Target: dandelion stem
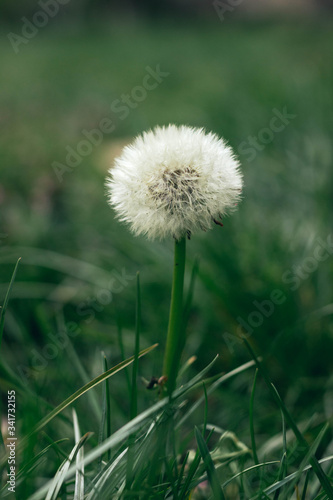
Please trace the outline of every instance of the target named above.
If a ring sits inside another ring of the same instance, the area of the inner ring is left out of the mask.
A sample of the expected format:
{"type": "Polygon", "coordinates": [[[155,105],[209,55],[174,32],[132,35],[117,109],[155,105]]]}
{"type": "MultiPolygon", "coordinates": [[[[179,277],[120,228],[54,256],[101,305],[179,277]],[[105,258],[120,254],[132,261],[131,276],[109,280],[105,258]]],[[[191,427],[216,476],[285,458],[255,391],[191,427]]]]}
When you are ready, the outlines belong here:
{"type": "Polygon", "coordinates": [[[181,353],[185,340],[185,332],[183,322],[183,298],[184,276],[185,266],[186,244],[186,238],[184,238],[175,241],[174,265],[172,291],[170,309],[168,330],[165,354],[164,359],[163,374],[167,376],[167,384],[168,394],[171,395],[176,385],[176,381],[180,363],[181,353]]]}

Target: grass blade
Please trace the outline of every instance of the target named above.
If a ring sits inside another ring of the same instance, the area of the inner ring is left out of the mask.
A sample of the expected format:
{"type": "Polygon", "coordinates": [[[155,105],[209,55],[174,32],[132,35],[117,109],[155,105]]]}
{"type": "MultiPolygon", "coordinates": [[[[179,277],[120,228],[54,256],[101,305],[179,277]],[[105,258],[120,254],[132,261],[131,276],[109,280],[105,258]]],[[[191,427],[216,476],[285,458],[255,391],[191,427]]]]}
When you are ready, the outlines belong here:
{"type": "Polygon", "coordinates": [[[182,483],[185,470],[185,468],[187,464],[189,456],[189,451],[187,451],[180,469],[178,479],[179,484],[181,484],[182,483]]]}
{"type": "Polygon", "coordinates": [[[302,474],[305,467],[309,462],[311,456],[314,456],[329,426],[328,422],[326,424],[321,430],[318,435],[309,448],[309,450],[305,457],[303,459],[297,472],[295,477],[292,482],[289,488],[290,492],[298,482],[300,479],[302,474]]]}
{"type": "MultiPolygon", "coordinates": [[[[80,376],[83,384],[88,384],[91,378],[87,372],[71,340],[66,332],[65,319],[63,309],[60,314],[57,315],[57,322],[58,330],[63,332],[66,337],[66,351],[71,362],[80,376]]],[[[88,397],[90,400],[91,407],[95,414],[97,422],[100,418],[100,405],[97,397],[94,391],[88,392],[88,397]]]]}
{"type": "Polygon", "coordinates": [[[200,454],[197,450],[197,452],[192,463],[191,464],[189,471],[187,474],[184,484],[181,491],[180,496],[181,500],[184,500],[190,497],[188,495],[188,490],[190,486],[192,480],[200,464],[200,454]]]}
{"type": "MultiPolygon", "coordinates": [[[[207,395],[209,395],[213,392],[222,384],[231,378],[242,372],[255,365],[255,361],[250,361],[225,374],[220,377],[211,385],[207,391],[207,395]]],[[[189,417],[205,400],[205,396],[204,395],[197,399],[197,400],[191,407],[184,416],[180,419],[176,425],[176,429],[180,428],[189,417]]],[[[206,373],[209,367],[214,363],[217,358],[217,356],[212,362],[205,370],[206,373]]],[[[198,380],[201,378],[199,373],[198,380]]]]}
{"type": "MultiPolygon", "coordinates": [[[[77,470],[76,468],[75,482],[74,500],[80,500],[84,498],[84,466],[83,462],[84,456],[84,449],[82,445],[78,451],[76,457],[77,470]]],[[[75,409],[73,409],[73,420],[75,443],[79,443],[81,439],[81,435],[78,421],[77,416],[75,409]]]]}
{"type": "MultiPolygon", "coordinates": [[[[1,308],[0,315],[0,349],[1,347],[4,327],[5,317],[7,307],[9,300],[10,294],[15,278],[18,266],[21,259],[22,258],[19,258],[16,263],[10,282],[6,293],[3,305],[1,308]]],[[[4,452],[6,452],[6,448],[5,447],[1,429],[0,430],[0,448],[2,448],[4,452]]]]}
{"type": "Polygon", "coordinates": [[[139,271],[137,274],[136,290],[137,291],[136,310],[136,320],[135,337],[135,341],[134,358],[132,368],[132,376],[131,397],[130,418],[132,419],[137,416],[137,385],[138,363],[138,359],[140,344],[141,305],[140,286],[139,271]]]}
{"type": "Polygon", "coordinates": [[[303,488],[301,500],[306,500],[306,494],[309,481],[310,475],[310,471],[308,471],[306,475],[306,476],[303,488]]]}
{"type": "MultiPolygon", "coordinates": [[[[283,452],[278,475],[278,481],[282,480],[287,474],[288,465],[287,446],[286,424],[283,412],[281,410],[282,424],[282,428],[283,448],[283,452]]],[[[276,490],[273,500],[278,500],[281,490],[276,490]]]]}
{"type": "Polygon", "coordinates": [[[52,481],[50,488],[48,490],[45,500],[58,500],[58,494],[65,480],[67,472],[71,464],[77,455],[77,454],[80,449],[84,444],[89,437],[90,437],[91,433],[86,433],[74,447],[71,452],[67,460],[64,461],[59,468],[55,476],[52,481]]]}
{"type": "Polygon", "coordinates": [[[203,431],[202,433],[203,439],[205,436],[207,426],[208,412],[208,399],[206,387],[204,381],[203,383],[203,387],[205,400],[204,415],[203,431]]]}
{"type": "Polygon", "coordinates": [[[255,437],[254,426],[253,409],[254,411],[254,398],[257,379],[258,371],[256,368],[253,384],[250,401],[250,409],[249,413],[250,425],[250,430],[251,442],[253,457],[255,465],[258,465],[259,463],[257,452],[255,437]]]}
{"type": "MultiPolygon", "coordinates": [[[[108,378],[105,382],[104,386],[105,392],[105,396],[106,418],[106,438],[110,437],[111,435],[111,402],[110,391],[109,382],[108,378]]],[[[104,372],[108,372],[108,364],[106,356],[104,354],[104,372]]],[[[108,450],[108,458],[110,461],[111,455],[111,450],[108,450]]]]}
{"type": "MultiPolygon", "coordinates": [[[[120,348],[121,358],[123,362],[126,358],[125,357],[125,352],[122,334],[122,327],[121,320],[117,311],[116,313],[117,331],[119,347],[120,348]]],[[[129,398],[130,397],[131,391],[131,384],[129,372],[127,368],[125,368],[125,372],[128,389],[129,398]]]]}
{"type": "MultiPolygon", "coordinates": [[[[308,472],[309,471],[313,469],[311,465],[307,465],[307,466],[289,475],[280,481],[275,483],[271,486],[265,489],[265,494],[269,495],[273,493],[278,489],[287,484],[297,477],[298,478],[300,473],[308,472]]],[[[320,464],[328,461],[332,461],[333,459],[333,455],[332,455],[319,460],[320,464]]],[[[258,494],[250,498],[250,500],[255,500],[258,498],[258,494]]],[[[326,497],[329,499],[330,500],[330,497],[326,497]]]]}
{"type": "MultiPolygon", "coordinates": [[[[137,386],[138,364],[138,358],[140,342],[141,311],[141,306],[140,283],[139,272],[137,273],[136,288],[137,295],[136,302],[136,317],[135,338],[134,359],[132,367],[132,382],[131,389],[130,412],[130,420],[134,419],[137,415],[137,386]]],[[[127,461],[126,478],[126,489],[129,489],[133,479],[134,471],[133,472],[134,464],[134,450],[135,434],[129,437],[127,461]]]]}
{"type": "MultiPolygon", "coordinates": [[[[20,442],[22,443],[26,441],[31,435],[39,431],[46,425],[56,416],[77,399],[87,392],[89,390],[96,386],[110,377],[114,375],[133,362],[135,356],[133,356],[120,363],[106,372],[100,375],[92,380],[66,399],[39,422],[25,438],[20,442]]],[[[156,348],[158,344],[153,345],[145,349],[139,353],[139,358],[147,354],[155,348],[156,348]]]]}
{"type": "Polygon", "coordinates": [[[280,463],[277,461],[270,461],[268,462],[260,463],[247,468],[237,473],[232,477],[226,481],[224,482],[222,486],[225,487],[229,484],[233,482],[236,478],[240,477],[245,474],[254,470],[270,465],[280,463]]]}
{"type": "Polygon", "coordinates": [[[180,367],[179,373],[179,377],[180,379],[189,368],[197,359],[197,357],[196,356],[192,356],[180,367]]]}
{"type": "MultiPolygon", "coordinates": [[[[136,432],[145,424],[147,420],[155,415],[170,405],[170,401],[169,397],[165,397],[154,405],[141,413],[134,419],[126,424],[111,436],[97,448],[87,453],[84,459],[84,464],[87,465],[97,459],[109,449],[116,446],[122,442],[129,438],[129,436],[136,432]]],[[[198,385],[199,381],[214,364],[218,356],[216,356],[211,363],[207,366],[189,382],[178,389],[173,394],[173,401],[183,396],[198,385]]],[[[34,494],[29,500],[42,500],[47,492],[50,485],[50,481],[34,494]]],[[[72,465],[69,469],[65,477],[68,478],[75,473],[76,467],[72,465]]],[[[141,352],[144,353],[148,352],[157,346],[158,344],[155,345],[141,352]]]]}
{"type": "Polygon", "coordinates": [[[97,498],[99,497],[95,495],[99,495],[101,494],[101,490],[104,485],[111,475],[116,467],[120,463],[127,452],[129,448],[127,448],[121,452],[113,461],[111,465],[104,471],[98,479],[98,480],[93,486],[92,490],[89,494],[87,498],[87,500],[92,500],[94,497],[97,498]]]}
{"type": "MultiPolygon", "coordinates": [[[[109,437],[111,434],[111,404],[109,387],[109,383],[108,379],[103,383],[102,406],[102,412],[98,440],[98,446],[104,441],[105,437],[104,438],[105,432],[105,423],[106,425],[106,437],[109,437]]],[[[102,361],[104,373],[108,371],[108,365],[106,356],[104,352],[102,352],[102,361]]],[[[102,462],[102,455],[99,459],[99,470],[101,470],[102,462]]],[[[111,450],[108,450],[108,461],[111,457],[111,450]]]]}
{"type": "MultiPolygon", "coordinates": [[[[306,440],[299,430],[297,425],[293,418],[287,409],[284,403],[281,399],[275,387],[270,381],[265,369],[257,357],[245,336],[242,337],[245,344],[256,364],[258,369],[262,376],[273,398],[283,413],[288,424],[293,431],[297,440],[307,454],[310,448],[306,440]]],[[[309,461],[317,477],[329,499],[333,500],[333,488],[329,478],[327,476],[315,456],[310,456],[309,461]]]]}
{"type": "Polygon", "coordinates": [[[225,500],[224,494],[218,479],[217,473],[212,459],[206,443],[201,434],[198,428],[196,426],[195,431],[195,435],[199,450],[204,463],[208,478],[210,484],[212,489],[213,495],[215,500],[225,500]]]}
{"type": "Polygon", "coordinates": [[[19,263],[20,263],[21,257],[20,256],[17,261],[13,272],[11,280],[9,284],[8,288],[0,314],[0,348],[1,346],[2,339],[4,327],[5,315],[9,300],[10,294],[16,275],[19,263]]]}
{"type": "MultiPolygon", "coordinates": [[[[30,476],[35,468],[41,463],[43,459],[46,459],[45,455],[54,447],[58,444],[62,443],[69,440],[67,438],[63,438],[49,445],[41,451],[23,466],[19,470],[16,476],[18,482],[30,476]]],[[[9,488],[7,482],[0,491],[0,498],[2,498],[2,494],[9,488]]]]}
{"type": "MultiPolygon", "coordinates": [[[[279,482],[280,481],[286,476],[286,465],[287,456],[286,452],[283,452],[282,458],[280,464],[277,481],[279,482]]],[[[279,496],[281,492],[281,489],[277,489],[275,492],[273,499],[274,500],[278,500],[279,496]]]]}

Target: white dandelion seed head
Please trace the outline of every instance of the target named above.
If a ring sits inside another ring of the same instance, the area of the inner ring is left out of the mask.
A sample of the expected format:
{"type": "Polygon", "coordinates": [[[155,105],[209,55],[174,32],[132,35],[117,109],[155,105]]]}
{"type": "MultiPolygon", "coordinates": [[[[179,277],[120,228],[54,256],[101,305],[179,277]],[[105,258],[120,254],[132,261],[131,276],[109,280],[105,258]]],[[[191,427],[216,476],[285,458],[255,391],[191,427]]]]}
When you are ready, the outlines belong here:
{"type": "Polygon", "coordinates": [[[240,199],[242,187],[242,176],[239,170],[239,163],[230,147],[213,133],[205,133],[203,129],[199,129],[183,126],[170,125],[166,127],[158,127],[137,137],[131,145],[125,147],[121,155],[116,159],[106,183],[109,203],[115,210],[120,220],[129,223],[132,230],[136,235],[145,234],[151,239],[161,239],[170,236],[179,239],[200,229],[205,230],[211,227],[212,223],[232,210],[240,199]]]}

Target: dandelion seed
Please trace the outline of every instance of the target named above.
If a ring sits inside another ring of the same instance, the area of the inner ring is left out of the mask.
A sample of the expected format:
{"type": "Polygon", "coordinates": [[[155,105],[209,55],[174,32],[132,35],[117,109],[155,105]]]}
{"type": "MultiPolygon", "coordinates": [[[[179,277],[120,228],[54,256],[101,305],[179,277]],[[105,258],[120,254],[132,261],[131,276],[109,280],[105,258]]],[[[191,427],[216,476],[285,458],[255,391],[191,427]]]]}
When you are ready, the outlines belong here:
{"type": "Polygon", "coordinates": [[[233,210],[240,198],[242,187],[242,176],[239,170],[239,164],[230,147],[213,133],[205,133],[203,129],[197,129],[185,126],[170,125],[166,127],[158,127],[136,138],[132,144],[124,148],[121,156],[117,158],[107,180],[108,198],[110,204],[115,210],[120,220],[128,223],[135,234],[145,234],[151,239],[168,237],[172,236],[177,240],[201,230],[206,231],[214,223],[223,225],[216,220],[233,210]]]}

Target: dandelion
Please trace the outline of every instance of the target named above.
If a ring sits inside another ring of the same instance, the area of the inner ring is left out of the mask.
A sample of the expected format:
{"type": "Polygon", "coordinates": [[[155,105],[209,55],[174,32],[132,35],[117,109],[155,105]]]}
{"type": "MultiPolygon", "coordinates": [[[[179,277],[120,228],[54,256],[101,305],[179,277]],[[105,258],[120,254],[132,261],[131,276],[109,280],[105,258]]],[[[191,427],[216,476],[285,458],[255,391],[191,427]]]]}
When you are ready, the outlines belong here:
{"type": "Polygon", "coordinates": [[[109,201],[121,220],[130,224],[131,229],[136,235],[145,234],[151,239],[161,239],[170,236],[178,240],[200,229],[205,231],[227,213],[234,209],[240,197],[242,186],[242,177],[239,170],[239,164],[230,147],[213,133],[206,133],[201,129],[182,126],[169,125],[168,127],[157,127],[152,131],[147,132],[135,139],[131,145],[125,147],[120,157],[116,159],[107,182],[109,201]]]}
{"type": "Polygon", "coordinates": [[[205,133],[203,129],[197,129],[185,126],[170,125],[166,127],[158,127],[136,138],[132,144],[124,148],[122,154],[116,159],[107,181],[108,201],[115,210],[120,220],[127,223],[136,235],[144,234],[151,239],[171,237],[175,238],[174,269],[168,331],[164,358],[163,375],[167,380],[167,387],[170,397],[175,387],[181,354],[185,341],[185,334],[183,326],[183,293],[186,246],[186,237],[200,229],[206,231],[214,223],[221,225],[220,219],[234,209],[240,198],[242,186],[242,178],[239,168],[239,164],[230,147],[213,133],[205,133]]]}

